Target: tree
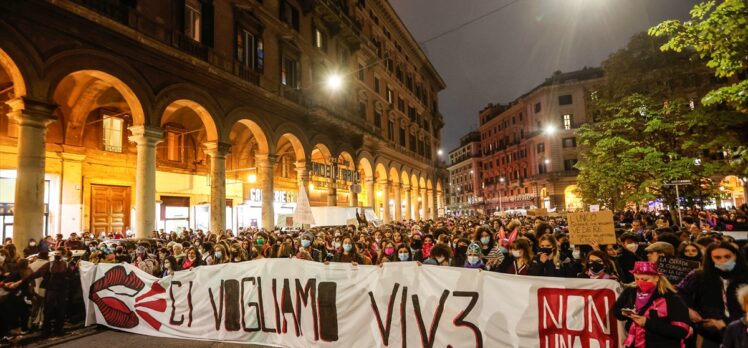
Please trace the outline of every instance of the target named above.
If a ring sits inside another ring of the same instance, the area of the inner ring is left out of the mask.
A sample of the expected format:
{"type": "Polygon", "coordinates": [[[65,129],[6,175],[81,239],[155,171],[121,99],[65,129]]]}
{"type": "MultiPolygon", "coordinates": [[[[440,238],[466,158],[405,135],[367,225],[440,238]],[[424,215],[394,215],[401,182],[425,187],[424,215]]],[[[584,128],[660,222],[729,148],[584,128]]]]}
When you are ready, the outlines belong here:
{"type": "Polygon", "coordinates": [[[695,184],[681,190],[681,196],[692,202],[699,202],[717,193],[711,178],[727,170],[728,162],[721,160],[722,150],[745,142],[745,117],[737,128],[735,112],[697,103],[699,98],[726,81],[715,78],[707,67],[686,52],[663,52],[659,49],[665,38],[652,38],[643,33],[633,37],[626,47],[610,56],[602,65],[607,77],[598,85],[591,104],[594,121],[583,126],[578,133],[583,150],[577,168],[581,171],[578,178],[579,188],[586,203],[603,204],[613,209],[621,209],[630,201],[639,202],[663,197],[668,204],[676,202],[674,189],[663,184],[675,180],[690,180],[695,184]]]}
{"type": "Polygon", "coordinates": [[[718,6],[714,0],[710,0],[696,5],[690,12],[691,20],[683,22],[676,20],[669,20],[649,29],[649,34],[658,37],[669,37],[668,41],[661,46],[661,50],[679,52],[694,50],[702,59],[706,59],[706,66],[712,69],[717,77],[731,79],[731,84],[712,90],[702,98],[702,103],[706,105],[726,104],[744,115],[748,113],[748,82],[746,74],[748,70],[748,7],[746,0],[724,0],[718,6]]]}

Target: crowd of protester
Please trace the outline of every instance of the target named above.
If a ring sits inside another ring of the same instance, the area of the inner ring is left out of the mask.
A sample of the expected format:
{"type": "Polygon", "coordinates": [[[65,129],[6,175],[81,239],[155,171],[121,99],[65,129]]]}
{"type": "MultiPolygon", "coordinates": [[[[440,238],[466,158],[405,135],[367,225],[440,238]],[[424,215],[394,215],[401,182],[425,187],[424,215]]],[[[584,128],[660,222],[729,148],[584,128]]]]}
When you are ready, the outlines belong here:
{"type": "Polygon", "coordinates": [[[682,226],[670,212],[622,212],[615,215],[617,244],[570,245],[564,217],[488,216],[446,217],[425,221],[404,221],[383,225],[320,227],[290,231],[268,231],[251,228],[216,233],[186,229],[179,232],[153,231],[149,238],[136,240],[114,233],[59,235],[17,246],[8,238],[0,251],[0,314],[0,335],[5,341],[39,328],[44,337],[62,334],[64,321],[83,321],[84,311],[78,274],[79,260],[95,263],[129,263],[154,276],[169,277],[175,273],[207,265],[244,262],[265,258],[296,258],[316,262],[342,262],[365,265],[381,265],[387,262],[416,262],[429,265],[469,268],[517,275],[614,280],[622,283],[625,289],[614,307],[614,316],[626,322],[626,347],[721,347],[747,347],[748,273],[746,248],[724,231],[748,231],[748,205],[738,209],[712,211],[692,210],[682,212],[682,226]],[[659,257],[675,257],[694,262],[694,270],[677,284],[672,284],[656,269],[659,257]]]}

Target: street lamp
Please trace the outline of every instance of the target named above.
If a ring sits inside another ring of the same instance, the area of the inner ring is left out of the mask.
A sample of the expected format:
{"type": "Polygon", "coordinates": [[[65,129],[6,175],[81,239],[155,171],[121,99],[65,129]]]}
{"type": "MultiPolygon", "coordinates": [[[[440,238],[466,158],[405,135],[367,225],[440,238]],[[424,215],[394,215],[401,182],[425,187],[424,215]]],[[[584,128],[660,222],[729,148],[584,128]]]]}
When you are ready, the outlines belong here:
{"type": "Polygon", "coordinates": [[[443,150],[442,149],[438,149],[437,151],[437,155],[440,156],[444,155],[443,154],[443,150]]]}
{"type": "Polygon", "coordinates": [[[331,91],[335,91],[339,90],[342,86],[343,84],[343,80],[342,76],[337,73],[331,73],[327,78],[327,86],[331,91]]]}
{"type": "Polygon", "coordinates": [[[544,129],[543,133],[544,132],[547,135],[551,135],[555,134],[557,130],[556,126],[552,124],[548,124],[544,129]]]}
{"type": "MultiPolygon", "coordinates": [[[[499,208],[500,212],[503,212],[502,199],[502,190],[500,187],[498,191],[499,193],[499,208]]],[[[499,181],[502,185],[505,181],[504,177],[500,177],[499,180],[499,181]]]]}

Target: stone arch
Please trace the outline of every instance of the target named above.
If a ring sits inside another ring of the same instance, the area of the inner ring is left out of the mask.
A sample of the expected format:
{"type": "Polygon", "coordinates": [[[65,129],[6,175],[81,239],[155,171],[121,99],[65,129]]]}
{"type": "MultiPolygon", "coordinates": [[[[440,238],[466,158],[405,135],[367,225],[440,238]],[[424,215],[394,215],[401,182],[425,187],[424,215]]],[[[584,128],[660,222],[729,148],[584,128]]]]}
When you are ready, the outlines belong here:
{"type": "Polygon", "coordinates": [[[375,167],[375,175],[378,180],[387,179],[388,179],[388,172],[385,165],[381,162],[378,162],[375,167]]]}
{"type": "Polygon", "coordinates": [[[404,167],[401,171],[400,178],[401,176],[401,183],[404,185],[410,185],[410,177],[407,170],[404,167]]]}
{"type": "Polygon", "coordinates": [[[423,176],[420,176],[419,179],[419,189],[423,189],[427,188],[426,183],[426,182],[423,176]]]}
{"type": "Polygon", "coordinates": [[[117,77],[101,70],[78,70],[67,75],[59,81],[52,92],[52,99],[59,105],[59,110],[63,116],[61,120],[64,143],[76,146],[83,146],[84,131],[94,122],[103,119],[104,115],[94,115],[96,120],[89,122],[93,110],[115,109],[111,112],[122,116],[126,125],[149,125],[148,118],[146,111],[150,109],[143,104],[138,94],[126,83],[117,77]]]}
{"type": "Polygon", "coordinates": [[[426,183],[426,187],[428,190],[432,190],[433,188],[432,180],[430,179],[431,178],[427,179],[426,183]]]}
{"type": "Polygon", "coordinates": [[[419,189],[419,180],[417,175],[414,170],[414,172],[411,173],[410,183],[411,187],[412,190],[416,190],[419,189]]]}
{"type": "Polygon", "coordinates": [[[286,141],[290,142],[293,147],[297,161],[303,161],[307,159],[307,154],[311,153],[312,149],[302,129],[295,125],[290,123],[283,123],[283,124],[275,128],[274,132],[273,143],[279,144],[285,140],[286,141]]]}
{"type": "Polygon", "coordinates": [[[290,146],[290,150],[294,153],[295,159],[297,162],[306,160],[306,153],[305,146],[301,139],[294,133],[286,132],[278,136],[274,142],[277,144],[276,148],[276,152],[280,151],[284,146],[290,146]]]}
{"type": "Polygon", "coordinates": [[[322,143],[315,143],[313,147],[310,156],[310,160],[318,162],[323,161],[319,163],[324,163],[329,164],[332,156],[332,152],[326,144],[322,143]]]}
{"type": "Polygon", "coordinates": [[[365,178],[373,178],[374,173],[373,171],[373,167],[369,158],[364,156],[365,157],[359,157],[358,165],[359,171],[363,171],[363,174],[365,178]]]}
{"type": "Polygon", "coordinates": [[[223,112],[213,97],[189,84],[177,84],[168,87],[160,92],[156,97],[155,114],[157,124],[161,125],[164,123],[163,118],[168,117],[169,111],[176,111],[175,109],[185,107],[190,109],[199,117],[206,129],[207,141],[225,141],[227,136],[223,134],[224,130],[222,123],[222,118],[223,112]]]}
{"type": "Polygon", "coordinates": [[[39,88],[41,81],[40,74],[43,65],[42,60],[38,53],[22,35],[17,32],[15,28],[5,23],[0,21],[0,32],[4,34],[0,36],[0,71],[4,70],[8,77],[8,81],[13,83],[13,93],[12,98],[23,97],[29,96],[39,100],[48,100],[48,95],[44,90],[39,88]]]}
{"type": "MultiPolygon", "coordinates": [[[[238,125],[242,125],[249,129],[251,133],[257,140],[258,149],[260,154],[269,154],[271,146],[271,139],[267,134],[272,134],[269,127],[263,118],[258,117],[252,109],[243,107],[240,107],[229,112],[224,123],[231,126],[230,130],[232,130],[238,125]]],[[[231,142],[233,139],[226,138],[225,142],[231,142]]],[[[227,137],[230,137],[231,135],[229,130],[227,137]]]]}
{"type": "MultiPolygon", "coordinates": [[[[158,122],[154,122],[154,117],[149,117],[154,105],[154,94],[145,77],[129,66],[126,60],[103,52],[86,49],[80,49],[61,52],[48,60],[44,70],[46,81],[49,85],[47,89],[47,95],[53,97],[65,79],[87,76],[111,86],[120,94],[130,107],[134,125],[142,125],[157,126],[158,122]]],[[[102,88],[99,84],[97,88],[102,88]]]]}
{"type": "Polygon", "coordinates": [[[15,61],[0,47],[0,90],[4,91],[8,88],[12,88],[11,99],[17,97],[24,97],[27,93],[27,80],[15,61]]]}
{"type": "Polygon", "coordinates": [[[398,170],[396,167],[392,166],[391,166],[389,170],[389,177],[393,183],[398,184],[400,183],[400,175],[398,174],[398,170]]]}

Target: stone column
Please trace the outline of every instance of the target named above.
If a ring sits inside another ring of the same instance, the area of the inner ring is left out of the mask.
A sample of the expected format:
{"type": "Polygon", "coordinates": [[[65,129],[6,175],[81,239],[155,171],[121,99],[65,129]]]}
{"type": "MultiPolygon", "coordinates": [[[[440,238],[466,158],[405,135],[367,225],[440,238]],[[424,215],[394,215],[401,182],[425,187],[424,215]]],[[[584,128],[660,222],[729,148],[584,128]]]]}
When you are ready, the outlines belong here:
{"type": "Polygon", "coordinates": [[[425,214],[427,219],[434,219],[435,217],[435,211],[434,202],[435,202],[433,194],[434,191],[430,189],[427,189],[426,194],[427,204],[425,205],[427,210],[429,210],[425,214]]]}
{"type": "Polygon", "coordinates": [[[231,144],[216,142],[205,143],[205,153],[211,158],[210,179],[211,190],[210,199],[210,226],[211,232],[217,234],[226,229],[226,175],[225,158],[231,149],[231,144]]]}
{"type": "Polygon", "coordinates": [[[377,206],[376,208],[376,194],[375,190],[374,179],[372,178],[366,178],[366,185],[368,205],[369,206],[373,209],[374,209],[376,215],[379,216],[379,211],[377,206]]]}
{"type": "Polygon", "coordinates": [[[18,124],[19,135],[17,144],[17,169],[15,186],[13,240],[14,244],[20,247],[27,245],[29,239],[33,238],[38,241],[43,237],[44,227],[45,138],[47,125],[56,119],[53,113],[56,106],[48,103],[27,98],[17,98],[6,102],[10,109],[7,117],[14,118],[18,124]]]}
{"type": "Polygon", "coordinates": [[[132,134],[128,139],[137,144],[137,153],[136,172],[135,223],[134,230],[136,238],[144,238],[149,237],[150,233],[156,226],[156,218],[155,214],[156,200],[156,145],[163,140],[163,129],[156,127],[144,126],[134,126],[129,128],[132,134]]]}
{"type": "Polygon", "coordinates": [[[273,167],[276,161],[276,156],[265,154],[256,154],[256,164],[258,172],[258,176],[262,193],[262,228],[271,231],[275,228],[274,199],[273,176],[273,167]]]}
{"type": "Polygon", "coordinates": [[[337,176],[336,173],[337,169],[337,165],[334,161],[331,165],[331,178],[328,178],[327,206],[337,206],[337,189],[336,185],[337,181],[336,180],[337,176]]]}
{"type": "Polygon", "coordinates": [[[383,192],[383,212],[382,221],[386,224],[391,222],[390,206],[389,201],[390,181],[386,180],[380,180],[379,183],[380,187],[383,192]]]}
{"type": "Polygon", "coordinates": [[[421,187],[420,191],[420,195],[421,201],[420,199],[421,206],[423,211],[421,215],[421,219],[426,220],[428,217],[428,211],[426,189],[421,187]]]}
{"type": "Polygon", "coordinates": [[[401,188],[401,184],[399,183],[395,183],[394,186],[394,194],[395,206],[394,217],[395,221],[399,221],[402,220],[402,203],[401,188]]]}
{"type": "Polygon", "coordinates": [[[405,196],[406,200],[405,209],[406,214],[405,219],[407,220],[411,220],[413,215],[412,214],[412,197],[411,186],[409,185],[404,185],[403,188],[405,192],[405,196]]]}
{"type": "Polygon", "coordinates": [[[73,232],[79,232],[83,230],[83,223],[82,218],[83,214],[82,195],[82,162],[85,158],[82,148],[63,146],[63,152],[57,153],[62,160],[60,211],[60,233],[67,235],[73,232]]]}
{"type": "Polygon", "coordinates": [[[297,161],[295,165],[297,173],[297,183],[299,187],[299,191],[303,187],[306,191],[308,198],[310,193],[309,190],[309,176],[308,167],[306,161],[297,161]]]}
{"type": "Polygon", "coordinates": [[[352,207],[357,207],[358,205],[358,193],[354,192],[353,190],[353,186],[358,184],[355,181],[350,185],[349,190],[349,206],[352,207]]]}

